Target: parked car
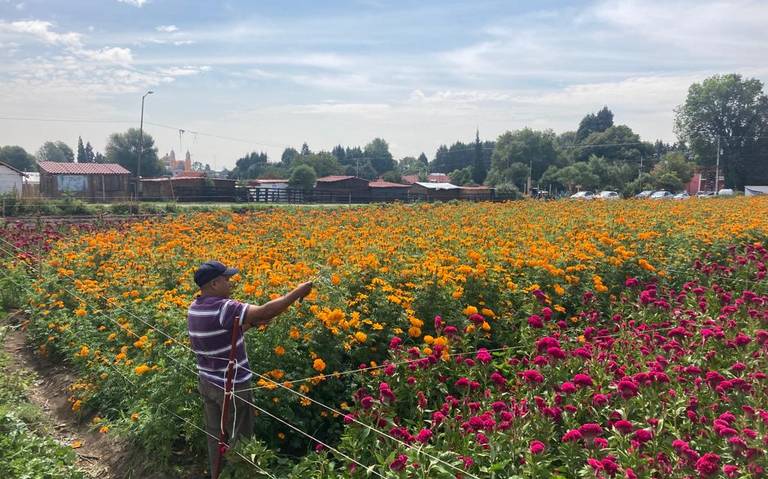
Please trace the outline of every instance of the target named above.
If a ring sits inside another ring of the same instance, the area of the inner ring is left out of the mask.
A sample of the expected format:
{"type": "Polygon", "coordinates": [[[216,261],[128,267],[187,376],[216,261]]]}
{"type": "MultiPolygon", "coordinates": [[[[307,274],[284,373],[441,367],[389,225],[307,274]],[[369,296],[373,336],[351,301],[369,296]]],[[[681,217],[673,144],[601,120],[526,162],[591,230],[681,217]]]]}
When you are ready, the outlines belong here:
{"type": "Polygon", "coordinates": [[[733,196],[734,194],[734,190],[732,189],[729,188],[725,189],[721,189],[717,192],[717,196],[733,196]]]}
{"type": "Polygon", "coordinates": [[[605,190],[606,191],[601,191],[596,197],[597,199],[612,200],[616,200],[621,198],[618,192],[605,190]]]}
{"type": "Polygon", "coordinates": [[[674,196],[671,192],[664,190],[654,191],[650,196],[650,199],[670,199],[674,196]]]}
{"type": "Polygon", "coordinates": [[[635,198],[648,198],[653,194],[653,190],[644,190],[646,191],[642,191],[636,195],[635,194],[635,198]]]}
{"type": "Polygon", "coordinates": [[[590,200],[595,198],[594,192],[587,190],[583,191],[581,191],[574,194],[570,196],[571,199],[586,200],[590,200]]]}
{"type": "Polygon", "coordinates": [[[710,198],[716,196],[715,192],[711,191],[701,191],[696,194],[697,199],[698,198],[710,198]]]}
{"type": "Polygon", "coordinates": [[[684,192],[676,194],[673,197],[673,199],[678,200],[683,200],[688,199],[691,197],[690,196],[687,192],[684,192]]]}

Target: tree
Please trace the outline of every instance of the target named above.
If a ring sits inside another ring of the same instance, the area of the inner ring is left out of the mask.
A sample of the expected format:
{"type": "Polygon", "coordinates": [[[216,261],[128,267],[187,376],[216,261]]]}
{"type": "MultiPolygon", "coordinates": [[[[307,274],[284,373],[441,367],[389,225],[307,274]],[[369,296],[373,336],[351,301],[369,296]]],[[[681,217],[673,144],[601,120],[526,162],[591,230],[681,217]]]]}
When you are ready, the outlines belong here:
{"type": "Polygon", "coordinates": [[[37,153],[37,160],[40,161],[65,162],[74,162],[74,151],[67,145],[61,141],[52,142],[48,141],[43,144],[37,153]]]}
{"type": "Polygon", "coordinates": [[[424,153],[425,152],[422,152],[417,159],[419,162],[423,164],[425,170],[426,168],[427,170],[429,163],[428,159],[424,153]]]}
{"type": "Polygon", "coordinates": [[[580,122],[575,138],[577,142],[582,142],[592,133],[604,131],[613,126],[613,113],[605,106],[595,114],[587,114],[580,122]]]}
{"type": "Polygon", "coordinates": [[[35,169],[35,158],[24,150],[24,148],[17,146],[4,146],[0,148],[0,161],[4,162],[21,171],[31,171],[35,169]]]}
{"type": "Polygon", "coordinates": [[[345,165],[346,163],[346,152],[345,148],[341,145],[337,145],[332,149],[331,153],[336,157],[340,164],[345,165]]]}
{"type": "Polygon", "coordinates": [[[84,148],[84,150],[85,162],[90,163],[96,162],[95,161],[95,156],[92,145],[88,142],[87,142],[84,148]]]}
{"type": "Polygon", "coordinates": [[[396,183],[400,183],[402,182],[402,178],[400,172],[396,170],[392,170],[382,174],[382,179],[389,182],[396,183]]]}
{"type": "Polygon", "coordinates": [[[516,183],[515,179],[520,173],[520,163],[524,166],[533,179],[539,178],[549,165],[558,163],[558,155],[555,149],[555,135],[551,130],[543,131],[537,131],[527,128],[502,134],[497,141],[491,157],[491,169],[488,176],[488,183],[492,185],[509,182],[516,183]]]}
{"type": "Polygon", "coordinates": [[[652,176],[659,178],[667,174],[671,174],[678,178],[681,184],[687,184],[692,179],[695,167],[693,163],[689,162],[685,156],[679,152],[672,152],[666,154],[655,166],[652,172],[652,176]]]}
{"type": "Polygon", "coordinates": [[[364,149],[364,156],[371,162],[371,166],[375,169],[378,174],[395,169],[396,166],[392,156],[388,148],[388,143],[384,140],[380,138],[376,138],[366,145],[364,149]]]}
{"type": "Polygon", "coordinates": [[[559,183],[567,187],[570,192],[573,192],[575,188],[588,189],[593,189],[598,186],[600,180],[598,176],[593,173],[588,163],[584,162],[581,162],[561,168],[558,172],[557,179],[559,183]]]}
{"type": "Polygon", "coordinates": [[[289,186],[307,191],[311,190],[314,186],[317,176],[315,171],[311,166],[304,164],[296,166],[292,171],[289,181],[289,186]]]}
{"type": "Polygon", "coordinates": [[[639,166],[641,158],[650,158],[653,154],[653,145],[647,142],[642,142],[639,135],[635,134],[632,129],[625,125],[612,126],[601,132],[594,132],[582,141],[581,147],[577,148],[573,156],[575,161],[587,161],[591,155],[601,156],[612,162],[625,162],[639,166]]]}
{"type": "Polygon", "coordinates": [[[289,168],[291,167],[294,160],[299,156],[299,152],[295,149],[291,147],[286,147],[281,156],[281,163],[284,167],[289,168]]]}
{"type": "Polygon", "coordinates": [[[140,142],[140,131],[135,128],[131,128],[123,133],[114,133],[109,137],[105,152],[105,162],[119,164],[130,171],[134,175],[136,175],[139,155],[139,146],[143,145],[141,156],[141,173],[142,177],[147,177],[160,176],[166,173],[165,168],[158,159],[157,152],[152,136],[144,132],[140,142]]]}
{"type": "Polygon", "coordinates": [[[476,136],[474,148],[474,160],[472,168],[472,178],[476,184],[483,184],[487,175],[487,168],[483,156],[482,144],[481,144],[479,136],[479,128],[476,132],[476,136]]]}
{"type": "Polygon", "coordinates": [[[458,186],[462,186],[471,183],[473,179],[473,167],[467,167],[462,169],[452,171],[449,175],[451,183],[458,186]]]}
{"type": "Polygon", "coordinates": [[[336,158],[331,153],[325,152],[319,152],[319,153],[300,156],[293,161],[293,166],[306,165],[312,167],[318,177],[341,174],[344,170],[336,158]]]}
{"type": "Polygon", "coordinates": [[[306,156],[312,154],[311,150],[309,148],[307,143],[305,141],[302,145],[301,150],[301,154],[302,156],[306,156]]]}
{"type": "Polygon", "coordinates": [[[97,163],[106,163],[107,161],[106,157],[100,152],[96,152],[94,158],[94,162],[97,163]]]}
{"type": "Polygon", "coordinates": [[[230,172],[228,177],[232,179],[251,179],[259,177],[265,168],[266,168],[268,159],[266,153],[260,152],[261,153],[252,152],[240,158],[236,162],[235,168],[230,172]]]}
{"type": "Polygon", "coordinates": [[[79,163],[83,163],[87,162],[86,157],[85,149],[81,137],[78,137],[77,151],[77,155],[76,160],[79,163]]]}
{"type": "Polygon", "coordinates": [[[694,83],[689,88],[685,103],[676,109],[675,129],[679,139],[689,144],[699,165],[712,166],[716,164],[718,139],[721,153],[720,164],[724,171],[726,185],[741,189],[746,182],[768,181],[768,160],[758,154],[760,140],[768,134],[768,98],[763,92],[763,83],[757,79],[743,79],[740,74],[713,75],[700,83],[694,83]]]}
{"type": "Polygon", "coordinates": [[[404,175],[417,174],[422,170],[425,169],[425,165],[415,158],[411,156],[407,156],[399,160],[398,165],[399,172],[404,175]]]}

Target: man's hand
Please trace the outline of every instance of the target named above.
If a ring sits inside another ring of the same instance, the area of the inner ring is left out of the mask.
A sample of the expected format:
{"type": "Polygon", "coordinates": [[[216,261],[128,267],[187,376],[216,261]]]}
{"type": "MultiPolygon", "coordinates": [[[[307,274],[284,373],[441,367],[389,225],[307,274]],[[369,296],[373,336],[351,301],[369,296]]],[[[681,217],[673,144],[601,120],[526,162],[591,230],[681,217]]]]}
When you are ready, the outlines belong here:
{"type": "Polygon", "coordinates": [[[289,293],[260,306],[249,306],[245,319],[243,322],[243,329],[244,331],[252,327],[266,324],[289,307],[294,302],[303,298],[309,294],[313,288],[313,284],[311,281],[302,283],[289,293]]]}

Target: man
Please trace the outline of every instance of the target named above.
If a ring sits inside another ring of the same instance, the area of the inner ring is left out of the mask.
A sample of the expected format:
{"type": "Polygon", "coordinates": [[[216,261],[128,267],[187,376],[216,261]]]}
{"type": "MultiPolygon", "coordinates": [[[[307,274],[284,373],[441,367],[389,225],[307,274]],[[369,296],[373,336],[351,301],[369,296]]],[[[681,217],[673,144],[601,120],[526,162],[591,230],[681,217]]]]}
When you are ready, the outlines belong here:
{"type": "MultiPolygon", "coordinates": [[[[194,275],[194,281],[200,288],[200,293],[188,309],[188,329],[192,348],[196,353],[199,376],[198,389],[204,401],[204,414],[208,439],[208,451],[211,473],[215,474],[219,453],[217,439],[220,435],[222,410],[228,365],[233,341],[233,327],[237,336],[235,349],[233,382],[235,401],[231,403],[226,425],[227,443],[238,438],[251,435],[253,428],[253,410],[245,401],[252,402],[250,369],[242,333],[255,326],[265,325],[296,301],[308,295],[312,289],[312,282],[302,283],[291,292],[260,306],[243,303],[229,298],[232,286],[229,279],[239,271],[234,268],[229,268],[217,261],[208,261],[199,266],[194,275]]],[[[217,471],[221,473],[222,463],[217,471]]]]}

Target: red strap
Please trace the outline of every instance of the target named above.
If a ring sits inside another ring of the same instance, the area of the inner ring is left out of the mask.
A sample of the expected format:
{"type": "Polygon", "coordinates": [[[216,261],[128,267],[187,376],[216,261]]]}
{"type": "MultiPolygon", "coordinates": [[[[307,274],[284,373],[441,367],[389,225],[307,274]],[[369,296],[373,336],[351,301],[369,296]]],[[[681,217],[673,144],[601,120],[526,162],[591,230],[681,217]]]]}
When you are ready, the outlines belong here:
{"type": "MultiPolygon", "coordinates": [[[[218,479],[220,472],[222,459],[227,450],[225,425],[228,418],[229,406],[232,394],[233,386],[234,366],[236,362],[236,348],[238,337],[238,333],[241,329],[241,325],[236,319],[233,323],[231,348],[229,358],[226,374],[226,378],[222,408],[222,413],[220,423],[220,433],[218,445],[219,453],[216,460],[212,477],[214,479],[218,479]]],[[[244,315],[247,308],[241,313],[244,315]]]]}

